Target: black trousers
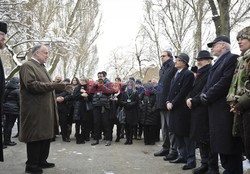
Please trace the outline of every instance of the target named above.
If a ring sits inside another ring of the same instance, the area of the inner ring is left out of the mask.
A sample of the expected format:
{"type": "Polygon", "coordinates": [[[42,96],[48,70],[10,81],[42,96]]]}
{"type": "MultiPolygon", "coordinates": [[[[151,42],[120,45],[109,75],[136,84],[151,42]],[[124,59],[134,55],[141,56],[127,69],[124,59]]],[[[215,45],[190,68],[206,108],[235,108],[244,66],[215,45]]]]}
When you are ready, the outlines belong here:
{"type": "Polygon", "coordinates": [[[27,159],[26,164],[27,166],[31,166],[35,167],[38,166],[38,165],[46,162],[49,155],[49,152],[51,139],[47,139],[47,140],[36,141],[32,142],[28,142],[26,143],[27,151],[27,159]]]}
{"type": "Polygon", "coordinates": [[[109,115],[110,113],[108,109],[103,110],[102,107],[96,107],[93,109],[94,123],[94,139],[98,141],[101,136],[102,129],[104,131],[105,139],[110,141],[112,140],[112,136],[111,123],[110,117],[109,115]]]}
{"type": "Polygon", "coordinates": [[[154,137],[156,129],[156,126],[150,125],[144,125],[144,142],[146,145],[155,143],[155,137],[154,137]]]}
{"type": "Polygon", "coordinates": [[[222,167],[226,170],[222,173],[225,174],[243,174],[242,155],[240,154],[234,154],[236,155],[229,154],[231,155],[225,154],[220,154],[220,156],[222,167]]]}
{"type": "Polygon", "coordinates": [[[11,139],[12,129],[14,125],[16,120],[18,117],[18,115],[10,114],[4,114],[6,115],[6,119],[4,127],[4,143],[7,143],[11,141],[11,139]]]}
{"type": "Polygon", "coordinates": [[[133,142],[132,138],[133,140],[133,131],[135,127],[134,125],[130,125],[126,123],[125,126],[126,139],[128,139],[125,141],[132,143],[133,142]]]}
{"type": "Polygon", "coordinates": [[[65,114],[61,112],[59,112],[59,123],[61,130],[62,138],[64,139],[69,138],[68,130],[69,118],[68,120],[69,116],[68,114],[65,114]]]}

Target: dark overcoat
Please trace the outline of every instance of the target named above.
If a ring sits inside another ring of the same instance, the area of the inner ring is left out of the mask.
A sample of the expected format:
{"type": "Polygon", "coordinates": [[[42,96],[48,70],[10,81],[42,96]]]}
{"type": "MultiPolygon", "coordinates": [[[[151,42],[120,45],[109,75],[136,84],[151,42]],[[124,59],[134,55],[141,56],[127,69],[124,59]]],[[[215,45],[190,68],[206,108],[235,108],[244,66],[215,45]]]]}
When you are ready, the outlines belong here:
{"type": "Polygon", "coordinates": [[[185,68],[179,73],[178,73],[177,77],[172,79],[169,94],[167,100],[167,102],[169,102],[173,104],[173,108],[170,112],[170,120],[169,126],[170,132],[173,132],[178,135],[187,137],[189,136],[190,122],[190,109],[187,107],[186,102],[186,98],[188,94],[192,87],[194,80],[194,74],[186,68],[185,68]]]}
{"type": "Polygon", "coordinates": [[[138,94],[137,92],[133,92],[130,94],[127,93],[129,92],[124,92],[122,95],[121,101],[121,105],[124,107],[124,111],[126,116],[125,123],[126,121],[126,124],[134,126],[138,123],[138,105],[139,99],[138,94]],[[128,102],[128,100],[129,99],[132,101],[128,102]]]}
{"type": "Polygon", "coordinates": [[[19,140],[22,142],[30,142],[43,140],[50,139],[54,137],[55,125],[55,121],[58,129],[58,119],[57,106],[54,89],[51,84],[52,83],[49,75],[44,66],[32,59],[32,60],[25,62],[21,67],[19,72],[20,78],[20,129],[19,140]]]}
{"type": "Polygon", "coordinates": [[[2,136],[2,124],[3,108],[3,98],[5,87],[5,78],[4,71],[1,59],[0,57],[0,136],[1,134],[0,139],[0,161],[1,161],[5,160],[3,158],[3,151],[2,136]]]}
{"type": "Polygon", "coordinates": [[[191,103],[192,103],[191,114],[190,136],[190,140],[191,139],[195,141],[198,142],[202,141],[203,142],[208,142],[209,138],[209,127],[208,114],[208,110],[207,106],[202,104],[200,100],[200,95],[204,86],[206,84],[209,73],[210,67],[211,69],[211,64],[210,64],[201,68],[197,71],[195,81],[192,88],[187,97],[188,100],[188,98],[192,98],[191,103]]]}
{"type": "Polygon", "coordinates": [[[233,138],[232,135],[233,113],[230,112],[230,107],[226,101],[226,97],[228,93],[232,79],[234,71],[236,67],[238,55],[232,54],[229,50],[220,57],[218,59],[215,63],[210,70],[210,74],[209,74],[207,82],[202,92],[205,93],[208,99],[209,105],[208,103],[209,121],[209,128],[211,151],[224,154],[232,154],[241,153],[241,147],[240,143],[239,138],[233,138]]]}
{"type": "Polygon", "coordinates": [[[155,94],[156,92],[156,108],[159,109],[166,109],[166,102],[168,95],[170,87],[170,85],[171,81],[177,70],[176,69],[174,63],[172,59],[170,59],[163,63],[163,64],[159,72],[159,80],[157,88],[155,94]]]}

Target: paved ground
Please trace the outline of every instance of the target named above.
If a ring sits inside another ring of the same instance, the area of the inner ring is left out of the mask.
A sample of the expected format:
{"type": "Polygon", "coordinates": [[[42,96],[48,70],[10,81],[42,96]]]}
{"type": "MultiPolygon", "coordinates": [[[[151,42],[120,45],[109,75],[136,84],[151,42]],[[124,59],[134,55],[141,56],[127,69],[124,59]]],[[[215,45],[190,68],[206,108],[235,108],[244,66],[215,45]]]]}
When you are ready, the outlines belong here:
{"type": "MultiPolygon", "coordinates": [[[[191,174],[191,171],[183,171],[181,168],[184,164],[171,164],[168,162],[163,161],[162,157],[154,157],[153,153],[157,151],[161,148],[161,142],[153,146],[146,146],[143,144],[143,140],[134,140],[134,145],[124,145],[125,138],[118,143],[113,142],[111,146],[108,147],[104,146],[105,141],[101,141],[99,145],[91,146],[89,142],[79,145],[75,143],[74,136],[70,143],[62,142],[61,137],[57,137],[56,141],[51,144],[50,155],[48,161],[56,164],[55,168],[43,170],[45,174],[191,174]]],[[[15,139],[12,139],[18,143],[16,146],[8,148],[4,150],[5,162],[0,164],[0,174],[24,174],[26,155],[26,151],[25,144],[19,142],[15,139]]],[[[198,158],[197,162],[198,166],[200,162],[198,158]]]]}

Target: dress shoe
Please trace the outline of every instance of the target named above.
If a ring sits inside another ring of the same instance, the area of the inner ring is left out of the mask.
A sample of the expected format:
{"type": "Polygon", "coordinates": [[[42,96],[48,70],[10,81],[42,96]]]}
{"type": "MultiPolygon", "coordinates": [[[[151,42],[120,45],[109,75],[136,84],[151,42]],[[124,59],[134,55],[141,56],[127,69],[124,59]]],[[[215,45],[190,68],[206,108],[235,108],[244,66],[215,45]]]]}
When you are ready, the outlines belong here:
{"type": "Polygon", "coordinates": [[[9,141],[10,142],[5,142],[4,145],[11,146],[15,146],[17,143],[9,141]]]}
{"type": "Polygon", "coordinates": [[[66,138],[64,138],[63,141],[66,142],[70,142],[70,139],[66,138]]]}
{"type": "Polygon", "coordinates": [[[47,162],[39,164],[39,167],[44,168],[51,168],[55,167],[55,164],[54,163],[50,163],[47,162]]]}
{"type": "Polygon", "coordinates": [[[128,145],[129,143],[129,141],[127,141],[123,144],[128,145]]]}
{"type": "Polygon", "coordinates": [[[165,161],[169,161],[174,160],[179,156],[176,154],[168,154],[167,156],[163,157],[164,162],[165,161]]]}
{"type": "Polygon", "coordinates": [[[195,168],[197,166],[194,164],[186,164],[181,168],[184,170],[189,170],[195,168]]]}
{"type": "Polygon", "coordinates": [[[166,156],[169,152],[169,150],[167,149],[162,148],[161,150],[155,153],[154,152],[154,156],[166,156]]]}
{"type": "Polygon", "coordinates": [[[41,168],[37,166],[28,166],[27,164],[25,171],[25,173],[38,174],[42,174],[43,172],[42,168],[41,168]]]}
{"type": "Polygon", "coordinates": [[[203,174],[208,171],[208,165],[206,164],[202,164],[201,166],[193,170],[193,174],[203,174]]]}
{"type": "Polygon", "coordinates": [[[111,145],[111,141],[106,141],[105,147],[106,146],[110,146],[111,145]]]}
{"type": "Polygon", "coordinates": [[[99,144],[99,140],[94,140],[91,144],[91,145],[95,145],[99,144]]]}
{"type": "Polygon", "coordinates": [[[186,160],[182,158],[177,158],[177,159],[169,161],[171,163],[186,163],[186,160]]]}
{"type": "Polygon", "coordinates": [[[220,174],[219,170],[214,170],[210,169],[206,172],[204,173],[206,174],[220,174]]]}
{"type": "Polygon", "coordinates": [[[115,141],[115,142],[119,142],[120,140],[118,137],[115,141]]]}
{"type": "Polygon", "coordinates": [[[7,148],[7,145],[3,144],[3,149],[7,148]]]}

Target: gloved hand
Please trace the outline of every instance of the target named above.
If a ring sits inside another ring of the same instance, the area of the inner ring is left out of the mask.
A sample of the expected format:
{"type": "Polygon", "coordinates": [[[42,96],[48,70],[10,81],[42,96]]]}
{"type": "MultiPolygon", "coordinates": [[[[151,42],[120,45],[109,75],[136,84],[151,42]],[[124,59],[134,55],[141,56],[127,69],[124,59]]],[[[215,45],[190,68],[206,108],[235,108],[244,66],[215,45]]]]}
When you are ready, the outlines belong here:
{"type": "Polygon", "coordinates": [[[52,88],[56,90],[62,91],[66,89],[66,84],[60,83],[51,83],[52,88]]]}
{"type": "Polygon", "coordinates": [[[201,103],[204,105],[208,105],[208,99],[206,95],[207,94],[201,93],[200,96],[201,103]]]}

